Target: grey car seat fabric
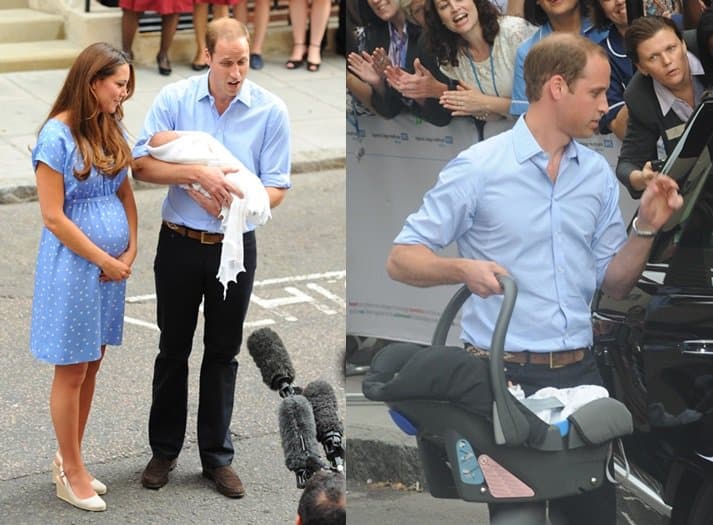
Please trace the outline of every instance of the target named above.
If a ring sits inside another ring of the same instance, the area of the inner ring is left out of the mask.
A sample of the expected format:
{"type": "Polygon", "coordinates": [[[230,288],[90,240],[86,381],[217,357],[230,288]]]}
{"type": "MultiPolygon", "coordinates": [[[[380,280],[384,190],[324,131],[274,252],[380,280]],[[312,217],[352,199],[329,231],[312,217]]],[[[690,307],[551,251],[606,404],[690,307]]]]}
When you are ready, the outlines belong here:
{"type": "MultiPolygon", "coordinates": [[[[446,401],[474,415],[492,421],[493,399],[487,361],[472,355],[462,348],[450,346],[431,346],[424,348],[414,344],[404,343],[395,343],[385,347],[373,358],[370,369],[365,376],[362,386],[363,393],[368,399],[386,402],[412,400],[427,400],[446,401]]],[[[536,445],[543,441],[549,425],[540,419],[536,415],[513,398],[513,400],[526,418],[529,425],[527,444],[536,445]]]]}

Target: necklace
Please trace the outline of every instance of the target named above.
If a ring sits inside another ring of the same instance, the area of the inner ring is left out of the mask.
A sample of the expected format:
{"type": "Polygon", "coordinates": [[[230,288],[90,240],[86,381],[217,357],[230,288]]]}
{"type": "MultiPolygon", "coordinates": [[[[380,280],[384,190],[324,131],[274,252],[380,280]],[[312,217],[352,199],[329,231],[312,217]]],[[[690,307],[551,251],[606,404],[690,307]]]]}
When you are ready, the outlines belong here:
{"type": "MultiPolygon", "coordinates": [[[[465,51],[467,57],[468,57],[471,67],[474,76],[479,89],[484,94],[486,94],[481,84],[475,63],[474,59],[473,59],[469,49],[466,48],[465,51]]],[[[494,63],[493,58],[492,47],[489,54],[489,59],[492,83],[495,94],[495,96],[500,97],[496,86],[495,80],[494,63]]]]}

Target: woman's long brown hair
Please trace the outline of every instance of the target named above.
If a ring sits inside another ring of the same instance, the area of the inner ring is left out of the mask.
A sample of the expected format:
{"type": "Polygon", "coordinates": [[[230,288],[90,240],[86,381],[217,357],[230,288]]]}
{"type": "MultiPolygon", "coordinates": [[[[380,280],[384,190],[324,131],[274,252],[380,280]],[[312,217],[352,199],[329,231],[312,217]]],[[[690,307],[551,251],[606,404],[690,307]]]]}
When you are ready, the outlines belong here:
{"type": "Polygon", "coordinates": [[[92,88],[93,82],[112,76],[120,65],[128,64],[130,69],[126,100],[133,94],[135,87],[135,78],[133,66],[126,54],[107,43],[95,43],[84,49],[74,62],[45,122],[65,111],[68,117],[67,124],[77,145],[82,162],[82,167],[75,166],[74,174],[77,179],[84,180],[89,176],[92,166],[107,176],[113,177],[132,164],[131,150],[124,136],[124,129],[122,124],[123,108],[121,103],[114,114],[103,113],[92,88]]]}

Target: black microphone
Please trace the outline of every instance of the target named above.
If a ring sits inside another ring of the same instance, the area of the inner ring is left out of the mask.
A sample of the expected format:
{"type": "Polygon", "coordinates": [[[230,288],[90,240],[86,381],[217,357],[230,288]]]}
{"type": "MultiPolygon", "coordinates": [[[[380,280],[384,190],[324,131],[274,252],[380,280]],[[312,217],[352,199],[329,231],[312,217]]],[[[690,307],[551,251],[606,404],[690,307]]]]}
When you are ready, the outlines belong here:
{"type": "Polygon", "coordinates": [[[304,390],[304,395],[309,401],[312,407],[316,426],[317,439],[322,443],[327,458],[334,469],[340,472],[344,472],[344,462],[345,452],[343,444],[344,429],[337,412],[337,400],[334,390],[330,384],[323,380],[318,380],[309,383],[304,390]]]}
{"type": "Polygon", "coordinates": [[[315,422],[311,406],[305,397],[301,395],[292,395],[283,399],[278,410],[278,417],[281,440],[286,466],[289,470],[295,472],[297,488],[304,488],[306,482],[313,474],[325,467],[320,458],[319,445],[316,439],[316,431],[315,422]]]}
{"type": "Polygon", "coordinates": [[[261,328],[251,333],[247,341],[247,348],[262,375],[263,382],[270,388],[279,392],[280,396],[284,398],[295,394],[293,383],[295,376],[295,371],[284,345],[278,334],[269,328],[261,328]]]}

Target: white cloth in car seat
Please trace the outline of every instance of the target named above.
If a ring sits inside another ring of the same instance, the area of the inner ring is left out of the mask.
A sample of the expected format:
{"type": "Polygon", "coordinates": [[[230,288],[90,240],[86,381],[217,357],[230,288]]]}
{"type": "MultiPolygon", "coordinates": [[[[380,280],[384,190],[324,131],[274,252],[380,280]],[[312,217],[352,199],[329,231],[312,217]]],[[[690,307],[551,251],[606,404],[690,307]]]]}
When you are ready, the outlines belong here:
{"type": "Polygon", "coordinates": [[[552,387],[546,387],[539,390],[530,396],[521,401],[523,404],[531,408],[539,418],[548,423],[553,423],[565,420],[580,407],[596,399],[608,397],[608,391],[603,387],[595,385],[581,385],[576,387],[559,389],[552,387]],[[547,401],[547,408],[538,410],[537,406],[540,401],[547,401]],[[534,401],[531,404],[527,401],[534,401]]]}
{"type": "MultiPolygon", "coordinates": [[[[242,234],[248,230],[248,223],[254,226],[264,225],[271,217],[269,197],[260,179],[248,169],[217,140],[207,133],[198,131],[175,131],[180,137],[157,148],[148,145],[148,152],[152,157],[163,161],[184,164],[197,164],[224,167],[236,167],[238,171],[227,174],[226,178],[243,192],[244,198],[234,197],[229,208],[223,207],[222,214],[221,231],[224,235],[221,257],[217,277],[224,288],[224,299],[230,281],[236,281],[238,273],[245,271],[242,234]]],[[[208,196],[200,184],[195,183],[191,185],[179,185],[186,189],[190,187],[208,196]]]]}

